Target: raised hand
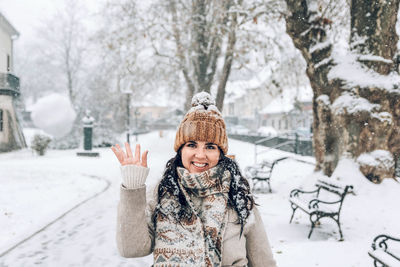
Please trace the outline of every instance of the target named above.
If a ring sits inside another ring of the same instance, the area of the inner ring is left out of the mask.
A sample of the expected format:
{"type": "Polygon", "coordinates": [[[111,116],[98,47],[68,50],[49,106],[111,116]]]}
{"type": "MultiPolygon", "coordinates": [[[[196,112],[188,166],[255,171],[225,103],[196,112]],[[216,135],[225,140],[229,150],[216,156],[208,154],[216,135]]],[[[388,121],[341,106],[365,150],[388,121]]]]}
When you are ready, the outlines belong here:
{"type": "Polygon", "coordinates": [[[140,150],[140,144],[137,144],[135,150],[135,155],[133,155],[129,144],[126,141],[125,146],[126,154],[124,151],[117,143],[114,148],[114,146],[110,147],[114,153],[122,166],[127,165],[136,165],[140,166],[147,167],[147,158],[148,150],[147,150],[141,155],[140,150]],[[141,160],[140,159],[140,154],[141,156],[141,160]]]}

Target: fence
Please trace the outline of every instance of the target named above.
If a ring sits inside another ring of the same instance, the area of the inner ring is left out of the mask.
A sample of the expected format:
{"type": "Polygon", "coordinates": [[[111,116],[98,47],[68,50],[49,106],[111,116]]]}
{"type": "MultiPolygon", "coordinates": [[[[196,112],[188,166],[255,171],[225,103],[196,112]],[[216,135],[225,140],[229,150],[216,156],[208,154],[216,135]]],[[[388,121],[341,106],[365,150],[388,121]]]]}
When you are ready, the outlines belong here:
{"type": "Polygon", "coordinates": [[[281,150],[307,156],[313,156],[312,139],[308,138],[300,137],[297,135],[285,136],[271,137],[267,137],[255,135],[249,135],[229,134],[229,137],[235,139],[255,144],[255,150],[254,154],[255,162],[257,162],[257,155],[263,152],[258,152],[258,146],[262,146],[281,150]]]}
{"type": "MultiPolygon", "coordinates": [[[[305,138],[297,136],[279,137],[266,137],[254,135],[249,135],[229,134],[229,137],[235,139],[255,144],[254,155],[254,159],[257,164],[257,156],[264,151],[258,151],[258,146],[263,146],[271,148],[278,149],[285,151],[307,156],[313,156],[312,139],[305,138]]],[[[400,178],[400,157],[396,161],[395,177],[400,178]]]]}

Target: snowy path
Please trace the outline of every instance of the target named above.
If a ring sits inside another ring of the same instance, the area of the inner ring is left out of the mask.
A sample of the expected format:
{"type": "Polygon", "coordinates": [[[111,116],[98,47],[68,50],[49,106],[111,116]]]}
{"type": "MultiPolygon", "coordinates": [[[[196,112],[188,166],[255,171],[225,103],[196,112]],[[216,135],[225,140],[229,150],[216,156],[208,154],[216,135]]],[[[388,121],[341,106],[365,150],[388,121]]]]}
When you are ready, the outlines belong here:
{"type": "MultiPolygon", "coordinates": [[[[31,266],[35,265],[46,266],[151,266],[152,256],[139,259],[124,259],[118,253],[115,240],[116,218],[116,207],[119,197],[119,191],[120,181],[118,164],[110,149],[101,149],[101,158],[80,158],[75,156],[75,151],[68,152],[64,151],[49,151],[49,155],[45,158],[34,157],[27,151],[21,151],[0,155],[0,182],[13,180],[3,192],[15,190],[15,199],[21,199],[21,218],[15,221],[23,226],[23,220],[34,221],[26,226],[25,238],[56,218],[55,222],[13,249],[0,258],[0,266],[31,266]],[[79,199],[91,197],[96,193],[97,196],[89,200],[59,219],[53,214],[40,220],[36,214],[26,212],[32,201],[36,204],[32,209],[39,213],[41,208],[37,206],[45,204],[45,209],[51,211],[52,207],[61,209],[63,213],[76,204],[74,198],[79,195],[79,199]],[[107,180],[110,185],[105,192],[99,192],[104,186],[104,181],[97,184],[84,180],[88,174],[107,180]],[[34,191],[24,199],[24,194],[29,188],[18,191],[23,186],[32,188],[39,187],[37,196],[34,191]],[[55,200],[57,194],[61,194],[63,200],[50,203],[51,197],[55,200]],[[40,192],[51,195],[50,199],[38,197],[40,192]],[[23,179],[21,183],[17,181],[23,177],[29,177],[33,179],[23,179]],[[41,187],[42,182],[50,185],[41,187]],[[64,204],[70,202],[70,206],[64,204]]],[[[174,152],[169,153],[155,153],[151,157],[153,163],[150,174],[155,179],[149,179],[148,184],[154,184],[163,168],[158,162],[165,162],[174,152]]],[[[13,218],[18,217],[18,205],[10,201],[5,203],[4,208],[5,214],[13,214],[7,220],[1,221],[0,225],[11,226],[13,218]]],[[[170,142],[157,143],[151,142],[143,145],[153,153],[161,149],[170,150],[170,142]]],[[[0,239],[0,247],[9,249],[16,241],[11,238],[4,245],[0,239]]],[[[19,232],[20,228],[16,225],[15,232],[19,232]]],[[[154,133],[151,137],[156,137],[158,133],[154,133]]]]}
{"type": "MultiPolygon", "coordinates": [[[[84,204],[89,201],[108,190],[110,186],[111,185],[109,181],[103,178],[94,176],[88,176],[89,179],[95,179],[101,181],[105,183],[104,189],[101,191],[87,198],[74,206],[61,215],[50,222],[42,228],[38,230],[32,234],[26,237],[11,247],[8,247],[6,251],[2,251],[0,255],[0,257],[2,257],[8,254],[15,249],[18,249],[21,245],[34,237],[40,233],[46,231],[48,228],[62,219],[67,215],[84,204]]],[[[88,175],[84,175],[82,176],[86,176],[88,175]]]]}
{"type": "Polygon", "coordinates": [[[34,237],[6,255],[2,260],[2,266],[30,266],[34,265],[49,266],[147,266],[143,259],[135,260],[122,259],[118,254],[115,245],[115,225],[116,201],[110,201],[111,199],[115,200],[116,196],[116,189],[119,185],[115,183],[112,187],[102,194],[80,206],[34,237]]]}

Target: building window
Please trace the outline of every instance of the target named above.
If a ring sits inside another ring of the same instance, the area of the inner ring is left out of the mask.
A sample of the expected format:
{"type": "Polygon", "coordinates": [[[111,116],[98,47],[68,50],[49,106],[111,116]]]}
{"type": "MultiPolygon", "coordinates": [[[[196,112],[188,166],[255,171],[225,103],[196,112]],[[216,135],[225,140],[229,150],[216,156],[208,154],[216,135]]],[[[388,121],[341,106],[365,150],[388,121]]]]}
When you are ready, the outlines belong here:
{"type": "Polygon", "coordinates": [[[10,60],[10,56],[11,55],[7,54],[7,72],[10,72],[11,71],[10,60]]]}
{"type": "Polygon", "coordinates": [[[0,132],[4,131],[3,130],[3,120],[4,122],[3,117],[3,111],[4,110],[0,109],[0,132]]]}

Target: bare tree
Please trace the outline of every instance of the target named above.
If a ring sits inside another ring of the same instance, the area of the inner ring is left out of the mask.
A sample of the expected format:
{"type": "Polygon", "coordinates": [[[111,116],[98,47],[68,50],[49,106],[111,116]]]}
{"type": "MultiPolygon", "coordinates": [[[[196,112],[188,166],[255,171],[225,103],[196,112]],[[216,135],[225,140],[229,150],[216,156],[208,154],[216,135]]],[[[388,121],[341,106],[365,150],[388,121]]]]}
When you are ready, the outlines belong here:
{"type": "Polygon", "coordinates": [[[42,21],[42,25],[37,31],[37,40],[32,53],[32,59],[29,63],[32,70],[29,70],[31,76],[37,72],[39,77],[30,87],[36,90],[41,91],[46,87],[47,92],[42,93],[56,92],[67,93],[77,116],[69,134],[64,137],[55,139],[51,145],[57,148],[70,148],[77,147],[81,138],[81,133],[80,131],[82,111],[87,107],[82,103],[85,93],[85,81],[83,77],[85,73],[84,69],[88,63],[85,59],[85,53],[88,44],[87,35],[83,21],[87,13],[84,6],[77,0],[62,1],[63,6],[51,17],[46,18],[42,21]],[[48,80],[52,81],[47,83],[48,80]]]}
{"type": "Polygon", "coordinates": [[[315,155],[317,162],[317,170],[321,169],[326,175],[331,175],[336,167],[340,158],[349,157],[357,160],[364,175],[372,181],[378,182],[387,177],[394,177],[394,162],[400,154],[400,100],[397,47],[398,37],[395,30],[399,1],[371,1],[351,0],[349,5],[335,6],[335,1],[286,0],[288,11],[286,18],[287,31],[296,47],[300,50],[307,64],[306,72],[314,92],[313,106],[314,116],[313,126],[315,155]],[[331,27],[335,26],[335,19],[329,16],[329,12],[336,9],[347,10],[350,27],[346,30],[351,33],[347,43],[348,49],[340,49],[338,42],[333,41],[331,27]]]}
{"type": "Polygon", "coordinates": [[[74,108],[78,110],[77,95],[79,93],[80,77],[84,60],[84,55],[87,45],[87,41],[85,28],[82,22],[84,8],[77,0],[63,1],[64,7],[58,10],[55,15],[51,19],[44,21],[44,25],[39,32],[41,39],[41,56],[45,59],[47,64],[52,66],[57,69],[65,82],[63,86],[67,91],[74,108]]]}
{"type": "MultiPolygon", "coordinates": [[[[189,108],[192,95],[199,91],[216,91],[216,100],[218,108],[222,110],[226,86],[236,60],[242,64],[241,58],[247,56],[244,47],[254,49],[260,48],[260,43],[256,42],[256,31],[249,29],[247,25],[257,23],[258,17],[274,14],[278,14],[279,10],[270,9],[261,1],[226,0],[222,1],[204,0],[186,1],[169,0],[158,2],[152,6],[153,14],[153,19],[148,31],[150,36],[163,36],[163,42],[161,46],[158,38],[153,38],[153,46],[158,56],[168,58],[171,64],[175,64],[175,68],[181,72],[187,87],[185,108],[189,108]],[[247,39],[243,37],[252,37],[247,39]]],[[[273,3],[276,5],[275,1],[269,1],[273,3]]]]}
{"type": "Polygon", "coordinates": [[[232,12],[233,8],[237,3],[234,1],[207,1],[203,0],[189,1],[180,1],[170,0],[155,3],[151,10],[159,15],[151,22],[151,26],[148,31],[150,36],[161,35],[168,42],[167,46],[160,46],[159,38],[152,38],[154,48],[157,56],[168,58],[182,74],[187,86],[185,108],[189,108],[191,99],[194,93],[201,91],[205,91],[210,92],[212,86],[215,81],[218,66],[218,62],[223,56],[222,70],[222,74],[219,80],[219,86],[217,96],[217,106],[222,109],[225,85],[230,72],[233,58],[233,49],[236,41],[235,34],[237,23],[237,12],[232,12]]]}
{"type": "Polygon", "coordinates": [[[111,71],[110,73],[115,81],[115,85],[120,92],[128,92],[132,94],[133,98],[139,100],[163,85],[162,80],[167,78],[171,73],[164,67],[164,63],[154,59],[154,53],[150,43],[146,34],[146,15],[139,9],[137,1],[131,0],[121,0],[117,1],[109,1],[105,4],[101,13],[104,24],[97,33],[94,39],[103,47],[103,57],[111,71]]]}

